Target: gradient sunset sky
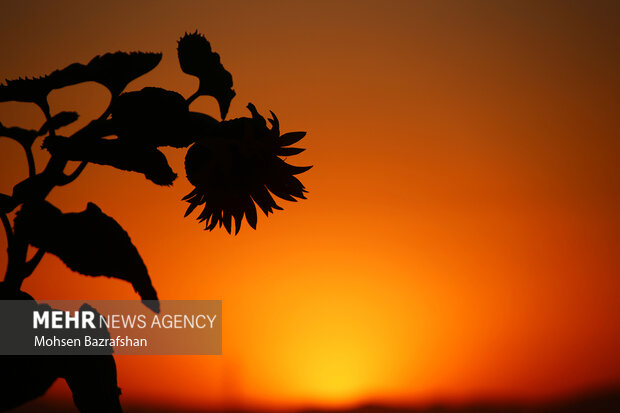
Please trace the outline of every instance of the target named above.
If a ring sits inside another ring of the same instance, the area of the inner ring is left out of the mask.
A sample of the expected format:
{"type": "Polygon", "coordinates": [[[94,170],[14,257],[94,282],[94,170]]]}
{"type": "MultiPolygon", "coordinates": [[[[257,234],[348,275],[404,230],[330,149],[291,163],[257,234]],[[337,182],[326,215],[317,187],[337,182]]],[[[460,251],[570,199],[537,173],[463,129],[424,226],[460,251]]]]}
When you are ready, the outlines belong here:
{"type": "MultiPolygon", "coordinates": [[[[54,190],[48,199],[65,212],[82,211],[90,200],[125,227],[146,263],[161,299],[223,299],[224,335],[223,356],[117,356],[122,403],[192,407],[294,408],[344,406],[368,402],[396,404],[493,399],[536,401],[620,383],[620,7],[617,2],[421,1],[223,1],[135,2],[1,1],[0,79],[46,74],[75,62],[87,63],[94,55],[120,50],[163,52],[163,60],[155,70],[129,85],[128,91],[156,85],[191,96],[198,81],[180,71],[175,43],[186,30],[203,32],[233,76],[236,93],[228,118],[250,115],[245,106],[252,101],[262,114],[277,113],[283,132],[306,130],[305,152],[288,160],[295,165],[316,165],[300,178],[309,190],[308,201],[279,203],[285,209],[268,218],[260,216],[256,232],[245,225],[236,238],[219,229],[209,234],[193,217],[182,218],[187,205],[180,199],[191,190],[183,169],[184,150],[165,150],[179,177],[172,188],[160,188],[138,175],[91,164],[74,184],[54,190]]],[[[57,257],[48,255],[22,289],[39,299],[138,299],[129,283],[85,277],[68,270],[57,257]]],[[[76,110],[81,116],[74,131],[101,113],[107,107],[109,92],[92,82],[51,93],[51,111],[76,110]]],[[[11,194],[13,185],[28,176],[24,155],[17,143],[0,138],[0,192],[11,194]]],[[[38,129],[44,120],[36,105],[0,102],[0,123],[38,129]]],[[[191,109],[217,115],[216,100],[201,96],[191,109]]],[[[65,383],[57,383],[45,397],[62,401],[71,400],[65,383]]],[[[46,153],[38,151],[38,170],[45,166],[46,153]]],[[[0,252],[7,247],[2,235],[0,252]]]]}

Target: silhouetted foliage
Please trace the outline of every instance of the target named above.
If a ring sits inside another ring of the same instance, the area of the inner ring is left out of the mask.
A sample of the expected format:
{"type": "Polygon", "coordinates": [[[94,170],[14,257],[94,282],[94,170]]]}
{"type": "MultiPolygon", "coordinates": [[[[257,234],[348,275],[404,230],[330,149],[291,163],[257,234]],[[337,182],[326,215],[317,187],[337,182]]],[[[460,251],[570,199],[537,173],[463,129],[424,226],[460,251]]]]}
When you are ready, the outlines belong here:
{"type": "Polygon", "coordinates": [[[46,76],[41,78],[20,78],[13,80],[7,80],[5,85],[0,85],[0,102],[16,101],[19,102],[30,102],[38,105],[45,111],[47,107],[47,96],[54,88],[52,84],[46,76]]]}
{"type": "Polygon", "coordinates": [[[35,140],[39,135],[38,131],[23,129],[19,127],[6,127],[0,123],[0,137],[5,137],[12,138],[23,146],[29,147],[33,144],[35,140]]]}
{"type": "MultiPolygon", "coordinates": [[[[106,215],[94,203],[89,203],[85,211],[78,213],[63,213],[47,201],[24,203],[15,220],[14,230],[30,244],[58,257],[71,269],[82,274],[92,276],[104,276],[121,279],[130,282],[143,300],[158,300],[156,292],[153,287],[145,265],[136,249],[131,242],[129,236],[114,219],[106,215]]],[[[152,311],[160,311],[157,304],[152,311]]]]}
{"type": "MultiPolygon", "coordinates": [[[[233,218],[237,234],[244,217],[253,229],[257,224],[256,203],[266,215],[279,208],[272,195],[290,201],[305,198],[305,188],[295,176],[311,168],[288,165],[281,157],[297,155],[304,149],[289,147],[305,136],[305,132],[280,133],[279,122],[273,113],[268,125],[252,104],[247,104],[252,116],[225,121],[235,92],[232,77],[203,35],[197,32],[183,35],[178,42],[178,58],[182,71],[199,79],[199,86],[195,93],[186,98],[174,91],[153,87],[122,93],[129,83],[155,68],[163,57],[160,53],[126,52],[108,53],[94,58],[87,64],[75,63],[42,77],[7,80],[0,88],[0,102],[14,101],[36,103],[47,119],[38,131],[0,125],[0,136],[15,140],[25,149],[29,177],[14,185],[12,195],[0,194],[0,217],[8,239],[9,260],[4,282],[0,283],[0,299],[25,299],[37,304],[31,296],[21,291],[22,281],[33,272],[45,253],[56,255],[72,270],[88,276],[105,276],[128,281],[152,310],[159,312],[158,298],[145,265],[126,231],[95,204],[89,202],[84,212],[66,213],[44,200],[53,189],[73,182],[89,163],[114,167],[121,170],[139,173],[158,185],[172,185],[176,177],[160,147],[187,148],[185,166],[188,179],[196,188],[183,199],[190,203],[186,216],[200,205],[205,205],[198,219],[206,222],[206,229],[213,230],[218,224],[231,233],[233,218]],[[60,136],[57,131],[79,119],[77,112],[62,112],[52,115],[48,101],[50,91],[90,81],[104,85],[111,93],[109,106],[101,115],[70,136],[60,136]],[[190,111],[190,104],[200,96],[212,96],[218,101],[222,122],[207,114],[190,111]],[[39,137],[43,137],[42,146],[51,156],[43,171],[36,171],[33,145],[39,137]],[[71,173],[64,172],[71,160],[81,162],[71,173]],[[7,215],[20,206],[12,226],[7,215]],[[29,246],[37,247],[38,251],[28,260],[29,246]]],[[[12,408],[43,394],[57,378],[64,378],[72,390],[75,404],[81,412],[121,412],[114,359],[111,354],[103,356],[43,356],[1,357],[0,410],[12,408]]]]}
{"type": "Polygon", "coordinates": [[[196,32],[191,34],[186,34],[178,41],[178,56],[182,71],[188,74],[198,77],[200,83],[198,90],[189,100],[193,100],[196,96],[205,95],[215,97],[219,105],[220,109],[221,118],[225,119],[229,109],[230,103],[237,93],[232,89],[233,85],[232,75],[225,69],[221,63],[219,54],[212,51],[211,46],[207,39],[201,34],[196,32]]]}
{"type": "Polygon", "coordinates": [[[163,56],[159,53],[151,53],[135,52],[131,53],[117,52],[94,57],[87,65],[75,63],[61,70],[57,70],[46,76],[34,78],[21,78],[14,80],[7,80],[5,85],[0,85],[0,102],[15,101],[36,103],[45,111],[49,111],[47,96],[53,90],[89,81],[93,81],[102,84],[115,96],[121,93],[126,86],[132,81],[156,67],[163,56]]]}
{"type": "Polygon", "coordinates": [[[0,356],[0,361],[3,373],[0,377],[0,384],[2,388],[2,398],[0,398],[0,411],[9,410],[43,395],[57,379],[61,378],[65,379],[73,394],[73,399],[80,412],[99,412],[103,413],[122,412],[119,396],[121,391],[118,386],[115,361],[112,355],[67,356],[47,355],[37,356],[0,356]]]}
{"type": "Polygon", "coordinates": [[[171,185],[177,176],[170,167],[164,154],[155,147],[137,145],[120,139],[87,141],[77,140],[56,136],[49,136],[45,142],[45,147],[53,154],[59,155],[71,161],[84,161],[100,165],[107,165],[122,170],[144,174],[146,178],[159,185],[171,185]]]}
{"type": "Polygon", "coordinates": [[[79,117],[78,113],[74,112],[69,112],[63,111],[53,116],[50,120],[45,122],[43,126],[39,129],[38,135],[43,135],[47,134],[51,130],[56,130],[68,125],[76,121],[79,117]]]}
{"type": "Polygon", "coordinates": [[[115,53],[109,53],[93,58],[83,70],[86,80],[95,81],[105,86],[114,95],[120,94],[130,82],[147,73],[156,67],[162,59],[162,53],[151,53],[135,52],[129,53],[117,52],[115,53]]]}
{"type": "MultiPolygon", "coordinates": [[[[117,378],[115,362],[110,347],[110,354],[93,356],[64,356],[54,355],[22,356],[0,356],[0,365],[2,369],[0,376],[0,411],[11,409],[36,398],[44,394],[59,377],[65,379],[73,394],[73,398],[76,405],[81,412],[122,412],[119,398],[120,392],[117,383],[117,378]]],[[[0,281],[0,300],[24,300],[32,302],[32,310],[52,310],[47,304],[40,305],[28,294],[21,291],[16,291],[0,281]]],[[[92,332],[97,338],[110,338],[109,332],[103,327],[92,332]]],[[[85,303],[79,311],[92,311],[98,316],[98,311],[85,303]]],[[[72,335],[73,331],[59,330],[55,333],[59,336],[68,337],[72,335]]]]}
{"type": "Polygon", "coordinates": [[[151,146],[157,147],[164,146],[171,146],[177,148],[186,147],[195,141],[195,135],[191,128],[189,106],[185,99],[178,93],[159,88],[148,87],[136,92],[122,93],[115,102],[111,109],[111,114],[115,132],[119,139],[146,147],[151,146]]]}

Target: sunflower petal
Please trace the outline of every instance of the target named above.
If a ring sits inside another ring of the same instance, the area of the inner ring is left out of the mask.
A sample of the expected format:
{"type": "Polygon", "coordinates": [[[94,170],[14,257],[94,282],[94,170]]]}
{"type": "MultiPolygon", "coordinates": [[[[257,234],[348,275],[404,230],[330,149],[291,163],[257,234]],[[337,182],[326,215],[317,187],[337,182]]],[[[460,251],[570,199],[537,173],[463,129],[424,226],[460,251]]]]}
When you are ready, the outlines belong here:
{"type": "Polygon", "coordinates": [[[251,197],[248,196],[247,201],[245,212],[246,219],[249,225],[254,229],[256,229],[257,221],[257,213],[256,208],[254,204],[254,202],[251,197]]]}
{"type": "Polygon", "coordinates": [[[279,122],[278,118],[277,117],[273,111],[269,111],[272,116],[272,118],[268,119],[272,127],[271,131],[274,136],[277,137],[280,135],[279,122]]]}
{"type": "Polygon", "coordinates": [[[224,211],[223,212],[222,221],[225,227],[226,231],[230,234],[232,229],[232,213],[229,209],[224,211]]]}
{"type": "Polygon", "coordinates": [[[293,156],[301,153],[306,150],[304,148],[284,147],[286,148],[281,148],[276,151],[278,152],[276,152],[278,156],[293,156]]]}
{"type": "Polygon", "coordinates": [[[266,216],[274,210],[271,209],[281,209],[276,203],[266,187],[263,185],[256,188],[251,192],[252,197],[258,206],[259,206],[266,216]]]}
{"type": "Polygon", "coordinates": [[[313,167],[311,166],[301,167],[288,164],[286,164],[286,168],[288,172],[292,175],[297,175],[305,172],[311,169],[313,167]]]}
{"type": "Polygon", "coordinates": [[[191,203],[187,209],[184,215],[184,217],[186,217],[192,213],[195,208],[200,204],[197,203],[191,203]]]}
{"type": "Polygon", "coordinates": [[[305,137],[306,133],[307,132],[290,132],[280,136],[279,141],[280,146],[288,146],[292,145],[296,143],[305,137]]]}
{"type": "Polygon", "coordinates": [[[198,191],[195,187],[190,193],[182,198],[183,201],[187,200],[192,198],[198,194],[198,191]]]}
{"type": "Polygon", "coordinates": [[[287,189],[283,187],[278,183],[269,183],[268,182],[267,187],[274,195],[278,197],[292,202],[296,202],[296,199],[292,196],[285,190],[287,189]]]}

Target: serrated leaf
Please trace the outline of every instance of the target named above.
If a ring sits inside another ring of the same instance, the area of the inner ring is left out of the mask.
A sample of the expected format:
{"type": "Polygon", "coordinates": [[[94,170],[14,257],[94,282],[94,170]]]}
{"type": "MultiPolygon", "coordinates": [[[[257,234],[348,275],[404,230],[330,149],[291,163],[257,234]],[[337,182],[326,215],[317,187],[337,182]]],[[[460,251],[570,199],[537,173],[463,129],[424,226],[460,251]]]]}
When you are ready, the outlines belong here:
{"type": "Polygon", "coordinates": [[[143,145],[135,145],[119,139],[107,139],[92,140],[72,139],[56,136],[50,136],[44,141],[44,146],[51,154],[58,154],[72,161],[85,161],[101,165],[111,166],[123,170],[144,174],[146,178],[159,185],[171,185],[177,176],[170,167],[164,154],[154,147],[143,145]]]}
{"type": "Polygon", "coordinates": [[[35,103],[42,107],[47,106],[46,99],[49,93],[53,90],[89,81],[97,82],[108,88],[114,96],[120,94],[129,83],[155,68],[161,60],[161,53],[127,52],[116,52],[94,57],[87,65],[79,63],[74,63],[62,69],[57,70],[46,76],[30,78],[22,78],[11,80],[6,80],[4,85],[0,85],[0,102],[14,101],[35,103]]]}
{"type": "Polygon", "coordinates": [[[50,84],[52,90],[59,89],[89,81],[92,81],[92,76],[90,76],[86,65],[79,63],[74,63],[62,69],[59,69],[54,71],[45,77],[50,84]]]}
{"type": "Polygon", "coordinates": [[[99,207],[93,203],[89,203],[85,211],[77,213],[64,213],[46,201],[36,201],[23,204],[15,219],[15,232],[25,239],[31,245],[57,256],[72,270],[88,276],[104,276],[129,281],[145,303],[149,305],[147,300],[154,300],[151,310],[159,312],[159,304],[156,291],[153,287],[146,267],[128,234],[114,219],[103,213],[99,207]]]}
{"type": "Polygon", "coordinates": [[[47,95],[54,89],[53,84],[50,80],[45,77],[24,78],[20,78],[12,80],[6,80],[4,84],[0,85],[0,102],[6,102],[11,101],[35,103],[41,107],[45,107],[47,95]]]}
{"type": "Polygon", "coordinates": [[[156,67],[161,60],[163,54],[159,53],[131,52],[131,53],[122,52],[117,52],[113,53],[108,53],[101,56],[97,56],[90,61],[87,66],[88,74],[90,80],[97,82],[107,87],[113,95],[117,95],[121,93],[130,82],[147,73],[156,67]]]}

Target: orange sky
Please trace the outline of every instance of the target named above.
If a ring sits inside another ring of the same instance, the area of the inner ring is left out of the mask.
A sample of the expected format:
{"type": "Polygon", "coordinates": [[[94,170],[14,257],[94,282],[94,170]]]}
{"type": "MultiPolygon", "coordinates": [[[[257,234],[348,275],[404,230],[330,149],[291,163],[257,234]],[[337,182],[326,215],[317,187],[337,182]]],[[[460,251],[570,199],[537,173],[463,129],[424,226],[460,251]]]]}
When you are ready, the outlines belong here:
{"type": "MultiPolygon", "coordinates": [[[[259,220],[257,232],[245,225],[236,238],[223,231],[203,232],[203,225],[183,216],[187,205],[180,199],[191,190],[183,169],[184,150],[167,150],[171,164],[180,177],[172,188],[160,188],[140,176],[91,164],[73,185],[55,189],[49,199],[66,212],[81,211],[90,200],[123,225],[142,254],[161,299],[222,299],[224,304],[224,356],[117,357],[123,403],[218,407],[268,407],[337,406],[370,401],[397,403],[488,398],[537,400],[620,382],[620,190],[619,133],[620,9],[611,2],[307,2],[125,2],[100,4],[59,1],[55,2],[2,2],[0,79],[43,74],[109,51],[162,51],[165,57],[155,70],[129,86],[129,90],[158,85],[191,96],[198,82],[179,71],[175,41],[186,31],[203,31],[234,78],[237,94],[228,117],[248,116],[245,106],[251,100],[264,115],[271,109],[279,116],[283,131],[307,130],[306,152],[290,160],[292,164],[316,166],[300,177],[309,190],[309,200],[294,204],[282,201],[285,210],[259,220]]],[[[137,299],[129,283],[89,278],[70,272],[57,258],[48,255],[23,288],[37,299],[137,299]]],[[[81,127],[107,107],[108,92],[93,83],[52,92],[52,111],[78,110],[81,127]]],[[[22,151],[13,141],[0,140],[0,192],[7,193],[28,173],[22,151]]],[[[33,104],[1,103],[0,123],[38,128],[43,118],[33,104]]],[[[191,108],[217,115],[215,100],[202,96],[191,108]]],[[[64,384],[53,387],[50,398],[70,398],[64,384]]],[[[46,158],[42,152],[37,158],[40,170],[46,158]]]]}

